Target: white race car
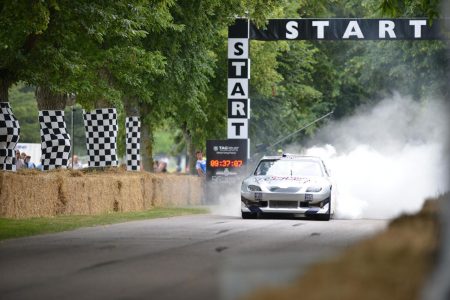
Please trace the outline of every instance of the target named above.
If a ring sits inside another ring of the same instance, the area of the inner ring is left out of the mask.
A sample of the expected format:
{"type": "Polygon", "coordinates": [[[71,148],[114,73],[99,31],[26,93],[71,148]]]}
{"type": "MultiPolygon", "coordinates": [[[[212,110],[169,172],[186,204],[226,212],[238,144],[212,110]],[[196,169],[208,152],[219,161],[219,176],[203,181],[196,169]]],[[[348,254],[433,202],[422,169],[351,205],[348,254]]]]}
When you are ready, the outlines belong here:
{"type": "Polygon", "coordinates": [[[284,154],[281,156],[267,156],[262,158],[254,171],[250,176],[243,180],[241,188],[241,205],[242,219],[256,218],[259,214],[274,213],[280,213],[293,214],[297,216],[313,216],[319,219],[328,221],[334,213],[334,196],[332,181],[329,173],[323,161],[317,157],[284,154]]]}

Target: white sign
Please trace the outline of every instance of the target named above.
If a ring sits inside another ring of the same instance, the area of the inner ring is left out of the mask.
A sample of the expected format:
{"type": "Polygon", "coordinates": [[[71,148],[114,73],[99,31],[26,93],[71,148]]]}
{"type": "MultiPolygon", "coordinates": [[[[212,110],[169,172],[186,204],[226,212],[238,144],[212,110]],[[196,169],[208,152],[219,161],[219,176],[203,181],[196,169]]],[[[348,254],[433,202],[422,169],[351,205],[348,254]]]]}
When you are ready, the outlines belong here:
{"type": "Polygon", "coordinates": [[[248,137],[248,119],[228,119],[228,139],[247,139],[248,137]]]}
{"type": "Polygon", "coordinates": [[[229,38],[228,41],[228,59],[245,58],[249,58],[248,43],[248,39],[243,39],[229,38]]]}
{"type": "Polygon", "coordinates": [[[235,79],[229,78],[228,81],[228,99],[239,99],[248,98],[248,79],[235,79]]]}

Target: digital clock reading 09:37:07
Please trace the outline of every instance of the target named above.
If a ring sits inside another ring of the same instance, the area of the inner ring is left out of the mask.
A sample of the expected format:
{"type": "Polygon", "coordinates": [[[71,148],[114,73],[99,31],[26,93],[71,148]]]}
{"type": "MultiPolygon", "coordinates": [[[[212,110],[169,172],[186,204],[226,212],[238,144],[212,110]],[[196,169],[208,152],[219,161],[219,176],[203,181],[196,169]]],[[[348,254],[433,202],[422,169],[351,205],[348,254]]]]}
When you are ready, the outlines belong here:
{"type": "Polygon", "coordinates": [[[210,163],[210,167],[215,168],[219,167],[226,168],[230,167],[235,168],[241,167],[243,164],[243,160],[211,160],[210,163]]]}

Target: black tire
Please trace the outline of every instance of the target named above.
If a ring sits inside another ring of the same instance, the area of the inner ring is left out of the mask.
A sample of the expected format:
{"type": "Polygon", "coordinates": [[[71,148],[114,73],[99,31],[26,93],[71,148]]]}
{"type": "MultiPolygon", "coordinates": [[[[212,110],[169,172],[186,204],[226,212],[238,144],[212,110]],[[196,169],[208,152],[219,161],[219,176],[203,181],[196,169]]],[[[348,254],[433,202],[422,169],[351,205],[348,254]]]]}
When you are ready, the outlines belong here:
{"type": "Polygon", "coordinates": [[[331,197],[329,203],[329,208],[327,213],[325,214],[319,214],[316,216],[318,220],[325,221],[329,221],[331,218],[331,197]]]}
{"type": "Polygon", "coordinates": [[[242,218],[243,219],[255,219],[257,218],[257,214],[256,213],[248,212],[241,212],[242,218]]]}

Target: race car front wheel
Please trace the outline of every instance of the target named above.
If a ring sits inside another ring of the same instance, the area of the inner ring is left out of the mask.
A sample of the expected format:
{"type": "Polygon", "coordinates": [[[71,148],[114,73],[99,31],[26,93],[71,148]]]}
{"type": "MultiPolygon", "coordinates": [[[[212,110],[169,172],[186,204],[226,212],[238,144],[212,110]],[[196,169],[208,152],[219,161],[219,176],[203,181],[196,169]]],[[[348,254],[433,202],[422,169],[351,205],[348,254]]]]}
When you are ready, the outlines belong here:
{"type": "Polygon", "coordinates": [[[329,221],[331,217],[331,196],[329,202],[329,207],[327,213],[318,215],[317,216],[318,219],[324,221],[329,221]]]}

